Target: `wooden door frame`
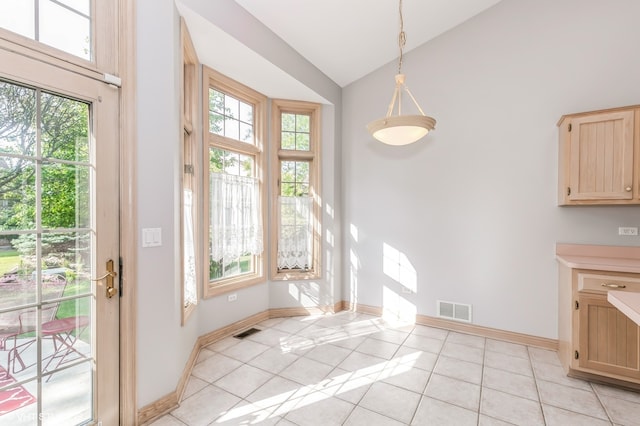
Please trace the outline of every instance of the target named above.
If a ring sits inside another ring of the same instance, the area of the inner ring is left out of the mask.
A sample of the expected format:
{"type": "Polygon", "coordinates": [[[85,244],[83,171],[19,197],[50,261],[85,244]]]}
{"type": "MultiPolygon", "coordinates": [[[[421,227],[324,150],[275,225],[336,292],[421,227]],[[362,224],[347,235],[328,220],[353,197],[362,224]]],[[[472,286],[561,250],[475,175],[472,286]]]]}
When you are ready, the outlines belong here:
{"type": "Polygon", "coordinates": [[[122,83],[120,98],[120,224],[120,253],[122,265],[122,272],[121,276],[123,293],[121,298],[120,317],[120,425],[137,425],[137,372],[136,363],[137,319],[136,314],[137,292],[137,224],[136,193],[137,181],[136,164],[137,160],[136,65],[137,61],[136,46],[136,13],[135,0],[118,0],[119,19],[118,55],[119,73],[122,83]]]}

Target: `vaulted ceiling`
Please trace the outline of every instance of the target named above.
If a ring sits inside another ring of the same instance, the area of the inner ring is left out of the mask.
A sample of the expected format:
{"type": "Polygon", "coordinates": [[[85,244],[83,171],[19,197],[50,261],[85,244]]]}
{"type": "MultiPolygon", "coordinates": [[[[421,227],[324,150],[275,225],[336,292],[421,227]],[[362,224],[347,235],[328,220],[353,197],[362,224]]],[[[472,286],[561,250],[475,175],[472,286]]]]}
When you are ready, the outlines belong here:
{"type": "MultiPolygon", "coordinates": [[[[399,0],[229,0],[220,3],[209,0],[175,0],[178,8],[188,25],[200,62],[249,86],[270,97],[326,102],[322,97],[276,66],[221,28],[221,23],[212,18],[219,10],[236,5],[260,22],[273,34],[283,40],[294,50],[339,86],[344,87],[388,63],[397,60],[399,54],[398,37],[400,27],[399,0]]],[[[502,0],[403,0],[402,8],[406,38],[405,53],[427,42],[496,4],[502,0]]],[[[239,31],[252,31],[250,27],[239,31]]]]}
{"type": "MultiPolygon", "coordinates": [[[[399,52],[398,37],[400,22],[398,0],[320,0],[316,1],[298,0],[234,0],[339,85],[343,87],[396,58],[399,52]]],[[[406,52],[430,40],[499,2],[501,0],[403,0],[404,29],[406,34],[406,52]]]]}

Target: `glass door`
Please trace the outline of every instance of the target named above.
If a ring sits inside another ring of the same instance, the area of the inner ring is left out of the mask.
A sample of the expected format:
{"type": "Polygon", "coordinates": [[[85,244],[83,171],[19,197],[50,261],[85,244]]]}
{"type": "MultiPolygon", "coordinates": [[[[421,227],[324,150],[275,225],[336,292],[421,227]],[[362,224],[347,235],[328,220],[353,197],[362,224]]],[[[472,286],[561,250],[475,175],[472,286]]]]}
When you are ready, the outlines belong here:
{"type": "Polygon", "coordinates": [[[37,425],[118,424],[118,419],[118,226],[118,197],[117,90],[101,82],[0,49],[0,210],[0,424],[37,425]],[[115,289],[106,290],[111,283],[115,289]]]}

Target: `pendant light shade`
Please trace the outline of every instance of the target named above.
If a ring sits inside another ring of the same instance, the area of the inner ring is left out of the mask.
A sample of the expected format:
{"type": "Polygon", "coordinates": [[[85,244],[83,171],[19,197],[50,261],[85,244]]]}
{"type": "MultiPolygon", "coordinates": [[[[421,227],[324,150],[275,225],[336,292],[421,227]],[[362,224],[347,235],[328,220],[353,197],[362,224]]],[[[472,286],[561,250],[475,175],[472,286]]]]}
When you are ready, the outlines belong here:
{"type": "Polygon", "coordinates": [[[421,108],[405,84],[405,75],[401,73],[403,54],[403,49],[406,41],[406,37],[403,28],[402,5],[402,0],[399,0],[400,24],[399,44],[400,52],[398,67],[398,73],[395,77],[395,89],[385,117],[370,122],[367,126],[369,133],[376,139],[386,144],[399,146],[413,143],[424,137],[427,133],[435,128],[436,121],[433,117],[426,116],[421,108]],[[402,115],[402,108],[401,103],[403,91],[407,93],[419,111],[420,115],[402,115]],[[392,115],[396,107],[397,102],[397,115],[392,115]]]}
{"type": "Polygon", "coordinates": [[[405,115],[403,116],[394,116],[382,118],[374,121],[368,124],[367,128],[374,138],[386,144],[399,146],[414,143],[426,135],[429,131],[434,129],[435,125],[435,120],[431,117],[419,115],[405,115]]]}

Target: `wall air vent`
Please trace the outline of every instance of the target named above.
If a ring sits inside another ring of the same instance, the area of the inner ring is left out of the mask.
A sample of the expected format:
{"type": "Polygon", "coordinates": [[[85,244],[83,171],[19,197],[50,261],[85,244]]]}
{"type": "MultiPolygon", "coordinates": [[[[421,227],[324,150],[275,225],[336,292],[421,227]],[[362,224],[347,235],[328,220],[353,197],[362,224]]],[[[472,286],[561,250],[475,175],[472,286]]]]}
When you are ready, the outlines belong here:
{"type": "Polygon", "coordinates": [[[471,305],[445,301],[437,300],[437,316],[441,318],[449,319],[464,322],[471,323],[472,313],[472,309],[471,305]]]}

